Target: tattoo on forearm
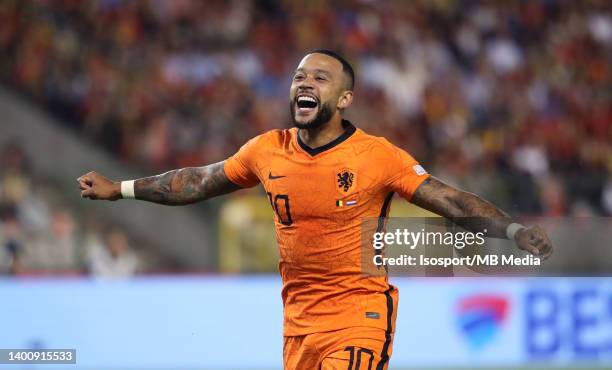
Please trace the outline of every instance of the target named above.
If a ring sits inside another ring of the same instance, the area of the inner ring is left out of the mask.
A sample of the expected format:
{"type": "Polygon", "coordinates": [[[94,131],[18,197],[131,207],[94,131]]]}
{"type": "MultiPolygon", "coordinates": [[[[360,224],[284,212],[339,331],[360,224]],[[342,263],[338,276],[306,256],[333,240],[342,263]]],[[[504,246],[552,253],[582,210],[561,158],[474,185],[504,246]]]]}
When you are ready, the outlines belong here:
{"type": "Polygon", "coordinates": [[[137,199],[168,205],[182,205],[189,204],[216,196],[229,193],[241,188],[232,182],[227,178],[223,169],[224,162],[220,162],[203,167],[191,167],[174,170],[159,175],[136,180],[134,184],[135,194],[137,199]]]}
{"type": "Polygon", "coordinates": [[[505,236],[507,226],[513,221],[509,215],[485,200],[472,193],[459,190],[440,181],[432,176],[423,182],[416,191],[411,202],[421,207],[449,219],[459,225],[471,231],[481,231],[486,227],[488,236],[501,238],[505,236]]]}

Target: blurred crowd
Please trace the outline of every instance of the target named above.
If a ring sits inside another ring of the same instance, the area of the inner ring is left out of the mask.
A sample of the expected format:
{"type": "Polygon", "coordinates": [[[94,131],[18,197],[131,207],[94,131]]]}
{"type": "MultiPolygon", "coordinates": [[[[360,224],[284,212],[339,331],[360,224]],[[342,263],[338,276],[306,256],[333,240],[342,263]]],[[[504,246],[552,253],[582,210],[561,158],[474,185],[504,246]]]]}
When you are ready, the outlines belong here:
{"type": "Polygon", "coordinates": [[[371,133],[385,136],[420,160],[433,173],[447,181],[475,191],[512,212],[535,215],[612,215],[612,3],[606,0],[564,1],[544,0],[522,1],[398,1],[186,0],[51,0],[29,1],[7,0],[0,2],[1,80],[42,104],[77,131],[106,147],[125,161],[136,162],[155,170],[205,164],[224,159],[250,138],[269,129],[289,127],[288,95],[291,73],[307,49],[328,48],[342,53],[354,64],[357,74],[356,100],[348,113],[356,125],[371,133]]]}
{"type": "Polygon", "coordinates": [[[0,274],[23,275],[53,274],[72,275],[90,274],[91,276],[103,278],[123,278],[135,275],[144,268],[141,258],[134,252],[124,231],[117,227],[106,226],[104,220],[97,219],[88,221],[80,220],[78,210],[68,204],[61,196],[61,192],[53,185],[33,176],[28,164],[27,156],[19,145],[14,142],[0,148],[0,229],[0,274]]]}

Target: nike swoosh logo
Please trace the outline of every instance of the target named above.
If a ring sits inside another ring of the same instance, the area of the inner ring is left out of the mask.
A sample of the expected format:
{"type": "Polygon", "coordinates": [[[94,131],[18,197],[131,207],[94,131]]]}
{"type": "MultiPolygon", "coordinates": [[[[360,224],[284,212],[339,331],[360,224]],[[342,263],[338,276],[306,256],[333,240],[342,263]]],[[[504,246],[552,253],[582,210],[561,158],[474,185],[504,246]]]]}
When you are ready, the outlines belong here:
{"type": "Polygon", "coordinates": [[[283,178],[287,177],[285,176],[273,176],[270,170],[269,174],[268,179],[273,180],[283,178]]]}

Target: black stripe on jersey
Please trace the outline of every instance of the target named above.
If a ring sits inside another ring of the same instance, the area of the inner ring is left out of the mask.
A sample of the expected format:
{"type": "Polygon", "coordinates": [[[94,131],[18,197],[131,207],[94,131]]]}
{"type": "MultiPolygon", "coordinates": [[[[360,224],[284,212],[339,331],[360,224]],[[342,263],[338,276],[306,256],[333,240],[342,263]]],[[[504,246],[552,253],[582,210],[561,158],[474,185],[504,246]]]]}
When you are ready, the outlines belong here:
{"type": "Polygon", "coordinates": [[[355,126],[349,121],[343,119],[342,124],[345,129],[344,133],[332,141],[322,146],[316,148],[312,148],[305,144],[301,139],[298,130],[297,136],[297,140],[300,147],[310,155],[314,156],[332,148],[338,145],[348,139],[356,130],[355,126]]]}
{"type": "MultiPolygon", "coordinates": [[[[377,230],[375,231],[379,232],[383,231],[385,218],[387,217],[387,213],[389,209],[390,204],[394,194],[394,192],[391,192],[387,194],[387,195],[382,206],[381,211],[379,215],[377,230]]],[[[379,250],[376,251],[379,252],[379,250]]]]}
{"type": "Polygon", "coordinates": [[[391,296],[390,292],[392,288],[390,287],[385,293],[387,304],[387,328],[385,332],[385,340],[382,351],[381,355],[381,359],[376,368],[376,370],[383,370],[385,366],[389,359],[389,355],[388,352],[391,341],[392,324],[393,304],[393,299],[391,296]]]}
{"type": "MultiPolygon", "coordinates": [[[[389,359],[389,355],[388,352],[391,341],[392,324],[393,306],[393,299],[390,293],[392,287],[390,287],[385,292],[387,307],[387,328],[385,332],[385,343],[384,343],[381,355],[381,359],[376,368],[376,370],[383,370],[389,359]]],[[[378,222],[377,232],[382,232],[392,198],[394,193],[390,192],[385,199],[381,211],[378,222]]],[[[382,249],[377,249],[376,254],[382,253],[382,249]]]]}
{"type": "MultiPolygon", "coordinates": [[[[394,194],[393,192],[390,192],[386,197],[381,208],[381,211],[378,219],[378,223],[377,227],[376,232],[382,232],[384,227],[385,219],[386,219],[390,204],[394,194]]],[[[382,248],[375,250],[375,255],[377,256],[382,254],[382,248]]],[[[387,267],[385,264],[385,269],[387,269],[387,267]]]]}

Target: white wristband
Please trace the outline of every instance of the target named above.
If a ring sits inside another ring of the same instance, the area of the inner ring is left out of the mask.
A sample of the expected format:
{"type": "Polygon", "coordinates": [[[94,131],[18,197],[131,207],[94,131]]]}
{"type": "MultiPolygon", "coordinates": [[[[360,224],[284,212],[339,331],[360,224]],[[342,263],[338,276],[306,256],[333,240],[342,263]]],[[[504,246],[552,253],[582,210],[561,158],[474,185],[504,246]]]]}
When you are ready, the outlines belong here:
{"type": "Polygon", "coordinates": [[[516,233],[520,230],[526,228],[526,227],[520,224],[516,223],[512,223],[507,227],[506,232],[507,238],[514,241],[516,233]]]}
{"type": "Polygon", "coordinates": [[[135,198],[134,185],[134,180],[130,180],[128,181],[122,181],[121,184],[121,194],[124,199],[133,199],[135,198]]]}

